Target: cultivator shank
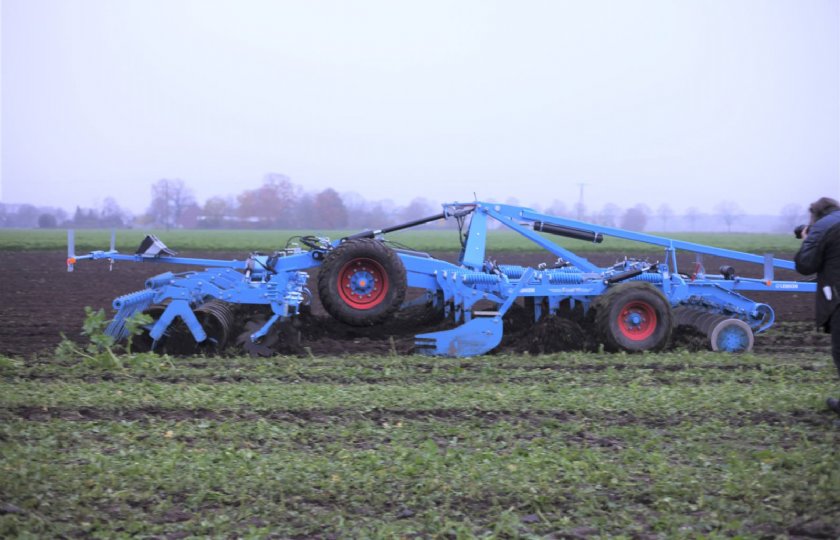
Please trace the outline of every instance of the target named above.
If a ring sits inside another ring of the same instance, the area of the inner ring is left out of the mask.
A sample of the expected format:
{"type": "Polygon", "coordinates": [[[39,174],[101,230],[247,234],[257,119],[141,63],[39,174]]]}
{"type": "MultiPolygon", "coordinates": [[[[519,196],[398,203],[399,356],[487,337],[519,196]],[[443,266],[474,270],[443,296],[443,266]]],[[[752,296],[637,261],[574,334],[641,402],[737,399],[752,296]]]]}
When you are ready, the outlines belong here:
{"type": "Polygon", "coordinates": [[[748,291],[814,292],[814,283],[773,280],[773,268],[793,269],[790,261],[653,236],[542,214],[521,207],[477,202],[444,204],[441,214],[376,231],[365,231],[332,242],[324,238],[302,237],[303,248],[289,248],[266,255],[253,252],[245,261],[181,258],[156,238],[148,237],[134,255],[121,254],[113,248],[77,257],[73,251],[73,236],[69,236],[68,270],[80,260],[159,262],[205,267],[204,271],[165,272],[147,279],[144,290],[118,297],[113,304],[117,314],[107,332],[118,340],[128,338],[127,320],[137,313],[145,313],[154,319],[138,339],[152,349],[181,354],[220,351],[235,341],[251,352],[270,355],[279,338],[273,328],[290,323],[309,302],[308,271],[318,267],[317,287],[321,303],[332,318],[352,327],[375,327],[387,324],[406,309],[423,304],[442,319],[444,328],[416,335],[416,352],[433,355],[468,356],[488,353],[503,341],[506,314],[517,301],[534,324],[549,316],[571,318],[608,350],[629,351],[659,350],[668,345],[673,327],[690,326],[707,336],[709,348],[718,351],[748,351],[753,347],[754,334],[765,330],[775,322],[772,308],[742,295],[748,291]],[[441,219],[456,220],[463,235],[461,256],[455,264],[417,252],[389,246],[383,234],[441,219]],[[609,267],[600,267],[546,238],[545,233],[591,242],[603,242],[612,236],[663,248],[663,263],[624,259],[609,267]],[[529,267],[496,263],[485,256],[489,221],[519,233],[557,259],[553,266],[529,267]],[[702,254],[764,265],[764,279],[741,278],[728,266],[718,275],[707,275],[701,264],[702,254]],[[678,248],[699,254],[692,274],[679,271],[676,254],[678,248]],[[405,294],[415,288],[420,294],[405,294]]]}

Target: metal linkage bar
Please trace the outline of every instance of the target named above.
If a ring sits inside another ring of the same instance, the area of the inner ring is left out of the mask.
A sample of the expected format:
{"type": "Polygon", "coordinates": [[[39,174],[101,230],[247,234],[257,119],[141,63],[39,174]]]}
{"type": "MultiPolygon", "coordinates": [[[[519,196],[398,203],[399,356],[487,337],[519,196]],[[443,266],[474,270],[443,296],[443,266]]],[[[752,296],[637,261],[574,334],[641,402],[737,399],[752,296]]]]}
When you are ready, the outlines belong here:
{"type": "Polygon", "coordinates": [[[374,238],[378,235],[393,232],[410,228],[446,218],[447,216],[445,212],[424,218],[413,220],[396,225],[375,230],[367,230],[342,238],[341,242],[354,239],[370,238],[374,238]]]}
{"type": "MultiPolygon", "coordinates": [[[[594,234],[601,234],[663,247],[680,249],[695,253],[699,253],[759,264],[765,264],[765,256],[721,248],[642,233],[587,223],[575,220],[542,214],[526,209],[517,209],[513,207],[508,207],[501,213],[513,215],[521,219],[534,222],[540,221],[547,223],[590,231],[594,234]]],[[[771,258],[769,260],[774,267],[791,270],[795,270],[793,261],[771,258]]]]}
{"type": "MultiPolygon", "coordinates": [[[[600,269],[586,259],[578,256],[566,249],[542,237],[531,229],[525,227],[507,213],[508,209],[515,208],[502,205],[498,205],[488,206],[480,203],[476,205],[476,213],[472,219],[481,214],[485,214],[491,217],[503,225],[515,231],[553,254],[570,262],[575,266],[585,271],[592,272],[598,272],[600,269]]],[[[470,231],[472,232],[472,223],[470,231]]],[[[486,232],[486,225],[484,229],[486,232]]]]}

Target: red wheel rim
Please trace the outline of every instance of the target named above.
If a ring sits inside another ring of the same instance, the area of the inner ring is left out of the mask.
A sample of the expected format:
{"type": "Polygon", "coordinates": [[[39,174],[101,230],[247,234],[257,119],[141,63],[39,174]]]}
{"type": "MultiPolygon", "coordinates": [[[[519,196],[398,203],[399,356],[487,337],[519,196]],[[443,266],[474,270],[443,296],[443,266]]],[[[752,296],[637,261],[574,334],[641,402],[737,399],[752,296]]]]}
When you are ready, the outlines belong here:
{"type": "Polygon", "coordinates": [[[388,278],[384,268],[379,262],[368,258],[356,258],[346,263],[338,273],[338,292],[341,299],[349,306],[355,309],[364,310],[372,309],[383,302],[389,288],[388,278]]]}
{"type": "Polygon", "coordinates": [[[627,304],[622,308],[618,316],[618,327],[623,336],[633,341],[641,341],[647,339],[655,332],[658,322],[656,312],[650,304],[640,301],[635,301],[627,304]]]}

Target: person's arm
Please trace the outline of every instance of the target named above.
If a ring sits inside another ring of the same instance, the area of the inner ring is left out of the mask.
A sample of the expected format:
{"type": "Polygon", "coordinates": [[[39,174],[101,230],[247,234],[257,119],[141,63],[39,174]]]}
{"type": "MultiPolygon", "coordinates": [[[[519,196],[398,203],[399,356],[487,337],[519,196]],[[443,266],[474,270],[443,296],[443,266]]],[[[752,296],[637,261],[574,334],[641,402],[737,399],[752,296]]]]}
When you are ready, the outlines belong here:
{"type": "Polygon", "coordinates": [[[794,258],[796,271],[804,275],[810,275],[818,272],[822,265],[822,251],[819,245],[824,232],[824,228],[819,227],[819,222],[808,228],[807,235],[794,258]]]}

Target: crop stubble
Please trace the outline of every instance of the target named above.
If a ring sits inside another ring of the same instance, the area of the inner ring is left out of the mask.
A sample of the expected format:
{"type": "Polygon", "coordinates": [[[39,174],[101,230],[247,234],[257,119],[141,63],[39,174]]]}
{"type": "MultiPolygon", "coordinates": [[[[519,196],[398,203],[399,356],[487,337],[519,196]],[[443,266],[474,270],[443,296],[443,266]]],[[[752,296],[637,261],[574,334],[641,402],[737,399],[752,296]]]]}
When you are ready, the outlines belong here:
{"type": "Polygon", "coordinates": [[[731,358],[707,352],[633,356],[568,353],[556,356],[495,356],[465,360],[400,357],[295,358],[196,358],[168,364],[149,356],[116,372],[69,361],[36,360],[2,367],[0,389],[0,504],[0,531],[76,537],[144,534],[167,538],[194,535],[304,537],[523,535],[578,537],[627,535],[642,538],[737,534],[747,537],[837,535],[840,475],[835,449],[840,439],[819,403],[834,375],[811,357],[752,355],[731,358]]]}
{"type": "MultiPolygon", "coordinates": [[[[756,340],[756,355],[732,356],[683,349],[662,355],[491,356],[477,359],[424,359],[390,354],[410,351],[410,343],[335,326],[308,344],[316,357],[236,358],[181,358],[170,364],[149,355],[119,371],[54,359],[50,353],[63,331],[71,338],[81,325],[84,305],[108,308],[113,297],[139,288],[147,276],[166,270],[160,266],[121,264],[110,274],[105,264],[81,264],[73,274],[64,273],[63,257],[55,253],[0,253],[0,263],[9,277],[0,300],[0,354],[27,357],[25,362],[0,365],[0,449],[0,532],[11,535],[25,531],[50,536],[151,535],[168,539],[195,535],[303,537],[533,535],[567,538],[625,535],[640,538],[684,536],[833,537],[840,535],[840,480],[836,449],[840,439],[820,401],[836,383],[827,364],[828,337],[811,331],[812,299],[807,295],[765,295],[781,324],[756,340]],[[369,355],[334,358],[335,351],[369,355]]],[[[544,261],[538,255],[512,254],[503,261],[528,265],[544,261]]],[[[606,265],[619,257],[614,254],[591,254],[590,259],[606,265]]]]}

